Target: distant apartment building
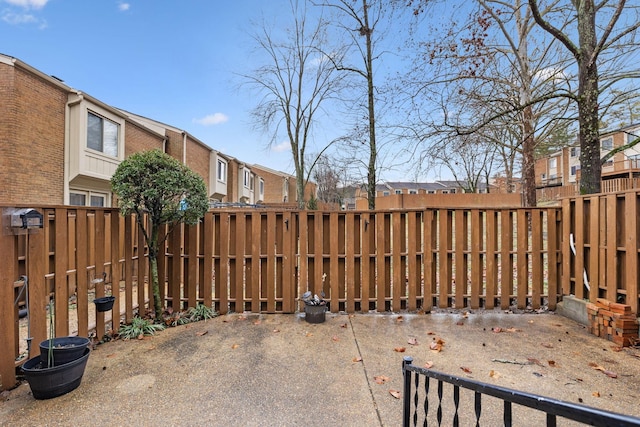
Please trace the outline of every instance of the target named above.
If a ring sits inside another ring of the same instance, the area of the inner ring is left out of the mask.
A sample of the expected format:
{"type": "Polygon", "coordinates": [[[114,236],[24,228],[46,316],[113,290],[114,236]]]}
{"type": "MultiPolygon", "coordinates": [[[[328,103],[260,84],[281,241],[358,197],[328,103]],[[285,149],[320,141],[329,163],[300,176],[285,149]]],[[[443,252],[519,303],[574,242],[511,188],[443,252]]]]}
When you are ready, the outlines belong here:
{"type": "Polygon", "coordinates": [[[247,164],[214,149],[185,130],[111,106],[83,92],[67,86],[62,80],[48,75],[15,58],[0,54],[0,183],[0,204],[27,205],[75,205],[105,207],[112,206],[110,179],[120,163],[132,153],[153,149],[160,149],[189,167],[203,178],[211,201],[248,204],[263,203],[267,197],[288,197],[291,183],[285,189],[282,182],[292,182],[295,196],[295,178],[282,173],[266,173],[261,177],[257,166],[247,164]],[[272,187],[281,189],[272,195],[264,192],[272,187]]]}
{"type": "MultiPolygon", "coordinates": [[[[572,145],[558,150],[538,159],[535,164],[535,180],[537,189],[549,191],[556,187],[569,187],[575,193],[578,189],[580,178],[580,147],[575,143],[572,145]]],[[[640,177],[640,144],[617,153],[603,164],[601,174],[603,186],[617,179],[632,179],[640,177]]],[[[620,147],[631,142],[640,136],[640,123],[601,134],[600,140],[600,159],[616,147],[620,147]]],[[[566,195],[567,191],[560,193],[561,188],[557,188],[559,194],[566,195]]]]}

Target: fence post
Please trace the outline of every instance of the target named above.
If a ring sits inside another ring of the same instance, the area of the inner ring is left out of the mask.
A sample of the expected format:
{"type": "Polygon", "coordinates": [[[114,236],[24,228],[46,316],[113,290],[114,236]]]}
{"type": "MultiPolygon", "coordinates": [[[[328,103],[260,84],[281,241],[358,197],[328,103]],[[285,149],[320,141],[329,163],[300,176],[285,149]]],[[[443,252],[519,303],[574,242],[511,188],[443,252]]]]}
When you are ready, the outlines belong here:
{"type": "Polygon", "coordinates": [[[0,253],[2,253],[5,261],[0,264],[0,347],[4,349],[0,354],[0,390],[6,390],[14,387],[16,383],[15,366],[15,361],[16,353],[15,346],[16,338],[15,324],[17,320],[15,317],[16,311],[14,304],[15,295],[14,288],[14,281],[17,280],[16,261],[16,237],[13,235],[5,234],[5,229],[0,232],[0,253]]]}
{"type": "Polygon", "coordinates": [[[411,401],[410,397],[411,389],[411,372],[405,368],[408,366],[412,365],[413,358],[410,356],[404,356],[402,364],[402,371],[404,380],[403,401],[403,426],[407,427],[410,425],[411,409],[411,401]]]}

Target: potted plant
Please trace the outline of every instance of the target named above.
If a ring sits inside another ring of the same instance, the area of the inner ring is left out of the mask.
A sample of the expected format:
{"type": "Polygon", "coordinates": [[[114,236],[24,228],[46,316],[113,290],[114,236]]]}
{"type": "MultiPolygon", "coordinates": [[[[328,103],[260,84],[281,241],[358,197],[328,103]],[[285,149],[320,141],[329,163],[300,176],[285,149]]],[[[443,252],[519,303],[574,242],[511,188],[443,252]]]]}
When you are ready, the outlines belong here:
{"type": "MultiPolygon", "coordinates": [[[[96,306],[96,310],[99,312],[105,312],[111,310],[113,307],[115,299],[115,296],[111,295],[105,295],[107,296],[97,298],[93,300],[93,301],[96,306]]],[[[100,282],[104,286],[105,281],[106,277],[106,272],[103,272],[103,277],[101,278],[93,279],[92,282],[97,286],[100,282]]]]}
{"type": "Polygon", "coordinates": [[[88,338],[68,337],[55,338],[55,334],[53,318],[53,302],[49,302],[49,329],[50,338],[40,344],[41,354],[30,359],[23,364],[22,368],[25,378],[29,384],[34,398],[39,399],[48,399],[65,394],[77,388],[81,381],[90,352],[88,338]]]}
{"type": "Polygon", "coordinates": [[[317,295],[312,295],[311,291],[308,291],[303,294],[302,299],[305,304],[305,320],[309,323],[323,323],[325,320],[325,316],[327,305],[324,299],[324,292],[321,293],[321,298],[317,295]]]}

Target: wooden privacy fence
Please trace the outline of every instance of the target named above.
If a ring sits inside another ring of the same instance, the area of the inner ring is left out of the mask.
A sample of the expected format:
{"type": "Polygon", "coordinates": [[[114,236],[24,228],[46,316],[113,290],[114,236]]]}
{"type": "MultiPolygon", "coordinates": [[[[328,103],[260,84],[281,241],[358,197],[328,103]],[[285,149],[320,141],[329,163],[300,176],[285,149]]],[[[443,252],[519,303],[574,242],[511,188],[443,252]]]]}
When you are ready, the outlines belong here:
{"type": "MultiPolygon", "coordinates": [[[[629,304],[637,314],[638,306],[639,217],[640,193],[636,191],[564,199],[561,207],[537,208],[439,208],[408,210],[338,212],[267,210],[217,210],[208,212],[198,225],[163,231],[166,238],[159,260],[161,295],[165,305],[177,310],[203,303],[221,312],[293,313],[301,309],[300,295],[308,290],[326,296],[331,312],[427,311],[433,307],[507,308],[513,305],[536,308],[546,304],[553,311],[562,295],[573,294],[579,298],[604,298],[629,304]]],[[[3,216],[3,232],[0,236],[0,336],[0,377],[2,389],[15,385],[15,367],[25,360],[26,319],[18,321],[18,305],[25,302],[24,293],[14,305],[25,276],[28,280],[30,314],[28,324],[34,347],[47,337],[47,302],[54,297],[56,335],[104,336],[110,325],[113,329],[150,309],[146,249],[133,217],[122,218],[116,209],[102,208],[48,207],[37,209],[44,214],[44,228],[16,235],[3,216]],[[113,322],[110,313],[96,313],[91,300],[110,292],[116,297],[113,322]]]]}

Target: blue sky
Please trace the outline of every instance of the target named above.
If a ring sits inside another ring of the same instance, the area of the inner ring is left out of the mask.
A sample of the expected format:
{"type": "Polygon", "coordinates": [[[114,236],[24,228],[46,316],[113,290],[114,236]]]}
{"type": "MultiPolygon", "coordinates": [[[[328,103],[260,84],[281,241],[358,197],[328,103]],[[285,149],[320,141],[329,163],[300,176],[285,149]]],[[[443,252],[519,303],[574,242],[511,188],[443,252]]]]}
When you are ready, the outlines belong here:
{"type": "Polygon", "coordinates": [[[289,145],[267,148],[268,137],[251,129],[249,112],[253,106],[250,97],[237,89],[240,79],[235,76],[252,66],[249,60],[252,44],[250,40],[251,22],[260,20],[263,14],[268,19],[290,11],[287,1],[257,0],[0,0],[0,53],[15,57],[47,74],[60,78],[68,85],[113,106],[163,122],[186,131],[215,149],[249,163],[257,163],[280,171],[293,172],[289,145]]]}

